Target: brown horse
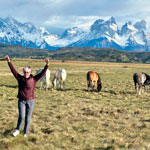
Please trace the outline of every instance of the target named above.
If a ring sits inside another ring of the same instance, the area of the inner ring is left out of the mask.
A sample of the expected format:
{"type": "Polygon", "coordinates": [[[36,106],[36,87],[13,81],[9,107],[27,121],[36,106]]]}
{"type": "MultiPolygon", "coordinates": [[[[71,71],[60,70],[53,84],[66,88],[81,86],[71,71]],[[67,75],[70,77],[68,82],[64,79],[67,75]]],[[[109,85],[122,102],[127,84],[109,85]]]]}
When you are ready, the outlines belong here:
{"type": "Polygon", "coordinates": [[[93,91],[95,87],[97,87],[97,91],[100,92],[102,87],[101,79],[100,78],[99,74],[95,72],[89,71],[87,74],[87,79],[88,91],[90,87],[91,87],[93,91]]]}

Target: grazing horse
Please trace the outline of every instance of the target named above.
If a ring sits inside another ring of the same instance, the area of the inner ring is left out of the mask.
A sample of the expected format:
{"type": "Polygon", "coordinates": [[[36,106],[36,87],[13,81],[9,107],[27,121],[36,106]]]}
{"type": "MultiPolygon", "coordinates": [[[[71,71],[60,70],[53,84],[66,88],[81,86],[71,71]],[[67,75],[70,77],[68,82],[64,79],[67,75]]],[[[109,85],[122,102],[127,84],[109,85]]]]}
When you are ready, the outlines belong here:
{"type": "Polygon", "coordinates": [[[137,83],[138,85],[138,94],[140,95],[142,90],[142,86],[144,86],[144,93],[146,91],[146,87],[145,86],[150,84],[150,76],[147,74],[143,72],[141,73],[134,73],[133,78],[136,92],[137,94],[137,83]]]}
{"type": "Polygon", "coordinates": [[[52,81],[52,83],[53,87],[57,89],[61,89],[61,83],[63,83],[63,91],[65,88],[65,83],[67,75],[66,70],[64,69],[57,69],[54,75],[54,77],[52,81]]]}
{"type": "MultiPolygon", "coordinates": [[[[42,87],[42,82],[44,85],[44,89],[47,90],[50,86],[50,71],[48,68],[45,74],[40,80],[40,90],[42,87]]],[[[38,70],[37,69],[36,74],[37,74],[41,73],[44,68],[42,68],[38,70]]]]}
{"type": "Polygon", "coordinates": [[[88,91],[90,87],[91,87],[93,91],[95,87],[97,87],[97,91],[100,92],[102,87],[102,85],[100,77],[98,74],[98,73],[90,71],[87,73],[87,79],[88,91]]]}

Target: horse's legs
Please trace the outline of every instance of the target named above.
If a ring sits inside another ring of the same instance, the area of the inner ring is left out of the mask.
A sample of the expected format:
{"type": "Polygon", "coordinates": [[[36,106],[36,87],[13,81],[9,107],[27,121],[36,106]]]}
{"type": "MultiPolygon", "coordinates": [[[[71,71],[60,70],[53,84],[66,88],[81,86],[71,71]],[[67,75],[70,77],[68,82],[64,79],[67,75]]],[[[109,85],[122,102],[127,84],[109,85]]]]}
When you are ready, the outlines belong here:
{"type": "Polygon", "coordinates": [[[140,83],[139,85],[139,96],[141,93],[142,89],[142,85],[140,83]]]}
{"type": "Polygon", "coordinates": [[[61,79],[59,82],[59,87],[61,90],[61,79]]]}
{"type": "Polygon", "coordinates": [[[63,91],[65,88],[65,81],[63,81],[63,91]]]}
{"type": "Polygon", "coordinates": [[[136,82],[134,82],[136,94],[137,94],[137,86],[136,82]]]}
{"type": "Polygon", "coordinates": [[[60,81],[56,80],[56,86],[57,84],[56,88],[59,89],[59,82],[60,81]]]}
{"type": "Polygon", "coordinates": [[[50,87],[50,81],[51,80],[47,79],[46,80],[47,89],[51,88],[50,87]]]}
{"type": "Polygon", "coordinates": [[[44,82],[44,89],[47,90],[47,86],[46,79],[42,82],[44,82]]]}
{"type": "Polygon", "coordinates": [[[146,86],[144,84],[144,94],[146,91],[146,86]]]}
{"type": "Polygon", "coordinates": [[[58,89],[57,88],[57,79],[54,79],[53,84],[54,84],[54,88],[58,89]]]}
{"type": "Polygon", "coordinates": [[[94,87],[96,86],[92,85],[92,91],[94,91],[94,87]]]}
{"type": "Polygon", "coordinates": [[[94,88],[93,81],[91,79],[90,84],[90,86],[93,92],[94,88]]]}
{"type": "Polygon", "coordinates": [[[92,91],[93,90],[94,92],[94,88],[96,87],[96,81],[93,81],[92,91]]]}
{"type": "Polygon", "coordinates": [[[40,90],[42,87],[42,81],[40,79],[40,90]]]}
{"type": "Polygon", "coordinates": [[[45,83],[46,90],[48,90],[49,86],[49,82],[50,81],[46,80],[45,83]]]}
{"type": "Polygon", "coordinates": [[[90,85],[90,81],[87,81],[88,90],[89,92],[90,85]]]}

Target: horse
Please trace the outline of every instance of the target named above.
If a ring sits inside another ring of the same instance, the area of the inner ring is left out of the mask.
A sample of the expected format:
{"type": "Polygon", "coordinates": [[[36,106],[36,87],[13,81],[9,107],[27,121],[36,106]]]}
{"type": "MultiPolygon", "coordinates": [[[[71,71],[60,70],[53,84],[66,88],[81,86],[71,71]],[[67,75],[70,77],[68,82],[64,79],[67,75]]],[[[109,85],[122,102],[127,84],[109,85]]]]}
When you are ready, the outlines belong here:
{"type": "Polygon", "coordinates": [[[146,90],[146,85],[149,85],[150,83],[150,76],[147,74],[143,72],[141,73],[134,73],[133,75],[133,79],[135,87],[136,92],[137,94],[137,91],[140,96],[142,90],[142,86],[144,86],[144,93],[146,90]],[[137,83],[138,85],[138,92],[137,90],[137,83]]]}
{"type": "Polygon", "coordinates": [[[67,73],[65,69],[59,69],[61,68],[57,69],[54,75],[54,77],[52,81],[52,83],[53,87],[60,90],[61,88],[61,84],[63,84],[63,91],[65,88],[65,83],[67,75],[67,73]]]}
{"type": "MultiPolygon", "coordinates": [[[[46,90],[50,87],[50,71],[48,68],[45,74],[40,80],[40,90],[42,87],[42,83],[43,83],[45,91],[46,90]]],[[[36,71],[36,75],[37,74],[41,73],[44,68],[40,68],[40,69],[36,71]]]]}
{"type": "Polygon", "coordinates": [[[97,91],[100,92],[102,88],[102,84],[101,79],[98,73],[91,71],[90,70],[87,74],[87,80],[88,92],[90,87],[91,87],[93,92],[94,88],[98,87],[97,88],[97,91]]]}

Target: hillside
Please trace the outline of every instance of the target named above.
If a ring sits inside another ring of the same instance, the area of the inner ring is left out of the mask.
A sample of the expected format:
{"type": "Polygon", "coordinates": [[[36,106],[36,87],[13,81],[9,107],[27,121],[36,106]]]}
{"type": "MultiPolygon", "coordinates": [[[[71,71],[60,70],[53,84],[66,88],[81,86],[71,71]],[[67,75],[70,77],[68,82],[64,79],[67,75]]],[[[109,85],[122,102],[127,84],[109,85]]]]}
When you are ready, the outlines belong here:
{"type": "Polygon", "coordinates": [[[103,48],[83,47],[74,47],[72,48],[62,48],[56,51],[51,51],[49,54],[50,57],[54,59],[74,60],[94,61],[105,62],[116,62],[133,63],[150,63],[150,53],[148,52],[131,52],[119,50],[114,49],[110,48],[103,48]]]}
{"type": "Polygon", "coordinates": [[[16,45],[12,45],[0,44],[0,56],[1,58],[5,56],[5,55],[9,55],[10,57],[23,58],[27,58],[42,59],[46,57],[44,56],[49,56],[51,60],[52,59],[63,60],[63,61],[68,60],[75,60],[90,61],[109,62],[115,62],[134,63],[150,63],[150,52],[131,52],[113,49],[111,48],[103,48],[83,47],[78,47],[62,48],[58,50],[45,50],[41,49],[27,48],[16,45]]]}
{"type": "Polygon", "coordinates": [[[42,58],[48,55],[48,50],[39,49],[29,48],[24,47],[17,45],[16,45],[0,44],[0,56],[1,58],[5,56],[5,55],[9,55],[10,57],[23,58],[42,58]]]}

